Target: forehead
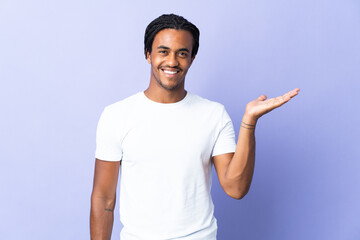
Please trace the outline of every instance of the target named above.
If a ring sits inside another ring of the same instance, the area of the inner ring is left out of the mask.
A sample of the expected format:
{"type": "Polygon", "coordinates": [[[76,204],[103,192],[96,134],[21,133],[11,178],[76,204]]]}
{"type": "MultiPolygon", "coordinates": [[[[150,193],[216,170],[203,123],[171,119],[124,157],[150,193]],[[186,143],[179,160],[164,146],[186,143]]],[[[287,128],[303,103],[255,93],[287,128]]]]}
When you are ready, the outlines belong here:
{"type": "Polygon", "coordinates": [[[172,49],[187,48],[188,48],[191,52],[193,43],[193,38],[192,34],[188,31],[184,30],[168,29],[163,29],[156,34],[153,43],[153,48],[156,48],[160,46],[164,46],[168,47],[172,49]]]}

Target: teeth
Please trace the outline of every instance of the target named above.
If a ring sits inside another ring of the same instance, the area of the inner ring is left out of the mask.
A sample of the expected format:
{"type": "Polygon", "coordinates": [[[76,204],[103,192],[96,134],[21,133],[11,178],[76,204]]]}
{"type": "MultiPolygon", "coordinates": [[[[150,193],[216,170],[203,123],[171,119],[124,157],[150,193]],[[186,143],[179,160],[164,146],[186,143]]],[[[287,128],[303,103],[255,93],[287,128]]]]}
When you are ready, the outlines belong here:
{"type": "Polygon", "coordinates": [[[178,72],[176,71],[163,70],[165,73],[170,74],[175,74],[178,72]]]}

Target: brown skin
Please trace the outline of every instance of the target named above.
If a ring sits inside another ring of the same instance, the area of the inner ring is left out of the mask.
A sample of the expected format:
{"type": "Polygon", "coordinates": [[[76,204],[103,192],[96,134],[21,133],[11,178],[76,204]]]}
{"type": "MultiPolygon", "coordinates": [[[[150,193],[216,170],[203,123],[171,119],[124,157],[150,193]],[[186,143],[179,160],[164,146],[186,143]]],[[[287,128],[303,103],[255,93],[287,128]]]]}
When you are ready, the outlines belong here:
{"type": "Polygon", "coordinates": [[[246,107],[245,113],[242,119],[242,124],[240,128],[238,140],[235,153],[229,153],[216,156],[213,157],[214,165],[221,185],[225,192],[231,197],[235,199],[240,199],[244,197],[250,189],[255,163],[255,127],[258,120],[261,116],[286,103],[293,97],[297,95],[300,89],[297,88],[281,96],[266,100],[266,96],[262,95],[258,98],[248,103],[246,107]],[[251,126],[245,124],[247,124],[253,125],[251,126]]]}
{"type": "Polygon", "coordinates": [[[151,54],[147,52],[147,60],[151,66],[151,76],[149,86],[144,92],[148,98],[154,101],[162,103],[173,103],[182,100],[186,94],[184,87],[185,79],[186,74],[192,63],[195,57],[191,57],[191,53],[193,44],[193,38],[190,32],[182,30],[164,29],[157,33],[153,41],[151,54]],[[165,70],[177,72],[176,74],[166,74],[165,70]]]}
{"type": "MultiPolygon", "coordinates": [[[[183,30],[165,29],[156,34],[152,47],[152,52],[147,54],[147,60],[151,66],[151,76],[149,86],[144,92],[147,97],[152,100],[161,103],[174,103],[183,99],[186,95],[186,91],[184,87],[186,74],[192,63],[195,57],[191,57],[193,41],[191,33],[183,30]],[[165,72],[170,70],[170,74],[165,72]],[[171,72],[177,72],[172,75],[171,72]]],[[[258,98],[248,103],[242,121],[253,126],[241,124],[239,136],[235,153],[230,153],[214,156],[213,161],[221,186],[228,195],[236,199],[240,199],[245,196],[249,190],[253,175],[255,158],[255,140],[254,129],[248,128],[254,128],[259,118],[263,115],[282,105],[298,94],[299,89],[297,88],[279,97],[266,100],[266,96],[262,95],[258,98]]],[[[91,200],[91,214],[90,219],[91,239],[96,240],[110,239],[113,223],[113,210],[115,206],[116,186],[117,184],[120,162],[109,162],[96,159],[95,169],[94,184],[91,200]]]]}
{"type": "Polygon", "coordinates": [[[120,161],[116,162],[104,161],[96,159],[95,164],[95,169],[93,187],[91,198],[90,228],[91,240],[110,240],[112,231],[113,221],[113,211],[115,207],[116,195],[116,190],[120,165],[120,161]]]}

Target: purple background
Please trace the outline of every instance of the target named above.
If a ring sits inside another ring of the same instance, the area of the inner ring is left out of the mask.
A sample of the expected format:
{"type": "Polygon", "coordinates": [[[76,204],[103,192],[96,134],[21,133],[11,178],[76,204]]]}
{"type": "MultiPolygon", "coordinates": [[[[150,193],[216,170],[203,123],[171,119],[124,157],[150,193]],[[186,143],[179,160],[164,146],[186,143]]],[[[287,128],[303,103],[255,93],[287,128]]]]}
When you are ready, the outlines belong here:
{"type": "MultiPolygon", "coordinates": [[[[218,240],[273,240],[304,239],[351,240],[360,239],[360,155],[359,146],[360,122],[358,97],[360,74],[360,3],[356,0],[309,0],[287,1],[283,0],[221,1],[109,1],[67,0],[57,1],[35,0],[30,1],[2,0],[0,4],[0,73],[1,85],[0,104],[1,108],[0,227],[0,239],[45,239],[89,239],[89,214],[94,164],[95,130],[100,113],[105,106],[147,88],[150,70],[143,54],[143,34],[148,23],[160,14],[173,12],[184,16],[199,27],[201,34],[199,53],[186,79],[186,89],[207,98],[223,103],[231,116],[237,133],[246,103],[264,93],[271,97],[280,95],[296,87],[302,88],[300,94],[290,102],[260,119],[256,131],[257,145],[255,174],[250,192],[242,201],[233,200],[223,192],[214,173],[212,191],[218,225],[218,240]]],[[[112,239],[118,239],[121,226],[116,214],[112,239]]]]}

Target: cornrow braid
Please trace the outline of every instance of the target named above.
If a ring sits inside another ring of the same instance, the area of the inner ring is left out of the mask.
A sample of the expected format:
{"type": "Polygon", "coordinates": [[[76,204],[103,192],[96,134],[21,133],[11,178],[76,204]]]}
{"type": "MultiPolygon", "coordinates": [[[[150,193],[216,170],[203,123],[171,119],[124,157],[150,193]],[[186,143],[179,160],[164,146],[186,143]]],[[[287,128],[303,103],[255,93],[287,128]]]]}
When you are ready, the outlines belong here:
{"type": "Polygon", "coordinates": [[[173,14],[164,14],[159,17],[153,20],[147,27],[145,31],[144,42],[144,50],[145,58],[147,58],[147,53],[152,53],[152,45],[155,37],[158,32],[164,29],[169,29],[184,30],[188,31],[192,34],[193,38],[193,47],[191,55],[193,58],[197,54],[199,46],[199,38],[200,32],[198,28],[193,24],[185,19],[184,17],[173,14]]]}

